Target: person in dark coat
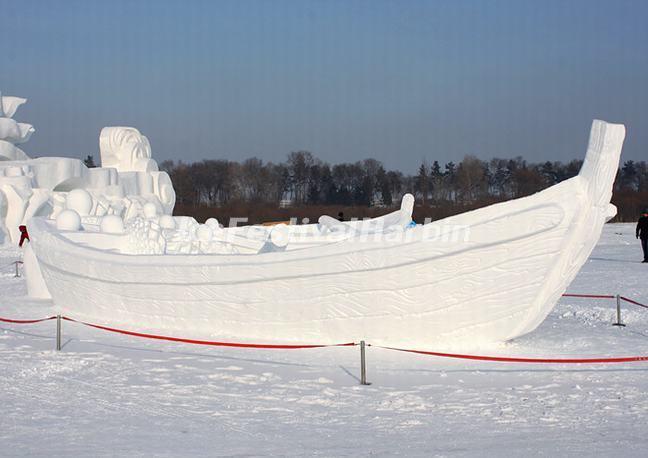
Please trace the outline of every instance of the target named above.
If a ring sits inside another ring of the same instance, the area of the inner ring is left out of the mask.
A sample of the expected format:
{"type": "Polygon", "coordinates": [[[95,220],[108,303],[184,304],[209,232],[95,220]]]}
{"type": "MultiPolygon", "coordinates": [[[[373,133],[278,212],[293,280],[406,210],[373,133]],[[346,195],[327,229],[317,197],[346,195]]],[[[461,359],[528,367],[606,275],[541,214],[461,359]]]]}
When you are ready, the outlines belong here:
{"type": "Polygon", "coordinates": [[[648,263],[648,209],[646,209],[641,216],[638,221],[636,229],[636,237],[641,240],[644,257],[643,263],[648,263]]]}

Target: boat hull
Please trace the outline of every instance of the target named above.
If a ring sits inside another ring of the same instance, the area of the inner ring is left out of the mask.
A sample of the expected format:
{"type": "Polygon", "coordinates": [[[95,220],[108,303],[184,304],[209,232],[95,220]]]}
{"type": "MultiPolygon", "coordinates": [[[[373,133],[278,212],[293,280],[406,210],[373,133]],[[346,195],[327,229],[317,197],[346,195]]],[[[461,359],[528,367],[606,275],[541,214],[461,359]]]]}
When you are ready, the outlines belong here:
{"type": "Polygon", "coordinates": [[[590,161],[605,158],[591,170],[530,197],[502,203],[393,234],[371,234],[306,249],[251,255],[129,255],[113,253],[74,243],[44,220],[34,219],[30,227],[36,255],[57,308],[73,318],[135,330],[155,330],[176,336],[262,342],[291,342],[328,344],[364,340],[375,344],[424,348],[481,344],[508,340],[534,330],[545,318],[589,256],[612,212],[609,203],[612,183],[618,163],[623,136],[622,127],[605,124],[609,141],[587,155],[590,161]]]}

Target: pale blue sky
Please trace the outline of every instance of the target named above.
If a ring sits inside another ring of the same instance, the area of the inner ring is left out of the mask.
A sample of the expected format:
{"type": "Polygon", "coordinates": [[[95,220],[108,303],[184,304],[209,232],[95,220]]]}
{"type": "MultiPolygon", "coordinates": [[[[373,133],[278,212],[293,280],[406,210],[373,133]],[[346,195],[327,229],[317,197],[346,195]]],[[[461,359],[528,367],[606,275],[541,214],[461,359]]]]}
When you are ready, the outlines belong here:
{"type": "Polygon", "coordinates": [[[1,23],[0,32],[0,90],[7,95],[20,95],[31,99],[15,118],[35,125],[37,131],[24,149],[32,155],[98,156],[98,134],[103,125],[133,125],[149,137],[157,160],[219,158],[242,159],[253,156],[280,162],[292,150],[305,149],[332,163],[375,157],[390,167],[413,172],[421,160],[458,161],[468,153],[484,158],[522,155],[531,161],[582,158],[591,120],[596,117],[628,124],[624,159],[648,159],[648,1],[494,1],[190,1],[56,1],[0,0],[1,23]]]}

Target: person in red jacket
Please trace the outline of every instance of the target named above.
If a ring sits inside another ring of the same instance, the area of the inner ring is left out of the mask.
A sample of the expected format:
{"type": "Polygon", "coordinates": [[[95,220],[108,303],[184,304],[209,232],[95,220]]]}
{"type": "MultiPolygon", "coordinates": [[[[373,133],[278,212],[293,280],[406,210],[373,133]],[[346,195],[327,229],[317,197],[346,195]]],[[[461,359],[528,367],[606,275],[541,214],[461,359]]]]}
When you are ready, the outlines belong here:
{"type": "Polygon", "coordinates": [[[636,237],[641,240],[644,258],[643,263],[648,263],[648,209],[645,209],[641,217],[639,218],[636,229],[636,237]]]}
{"type": "Polygon", "coordinates": [[[22,247],[25,241],[30,241],[29,235],[27,229],[28,228],[24,225],[20,225],[19,228],[20,233],[21,231],[21,238],[19,242],[19,247],[22,247]]]}

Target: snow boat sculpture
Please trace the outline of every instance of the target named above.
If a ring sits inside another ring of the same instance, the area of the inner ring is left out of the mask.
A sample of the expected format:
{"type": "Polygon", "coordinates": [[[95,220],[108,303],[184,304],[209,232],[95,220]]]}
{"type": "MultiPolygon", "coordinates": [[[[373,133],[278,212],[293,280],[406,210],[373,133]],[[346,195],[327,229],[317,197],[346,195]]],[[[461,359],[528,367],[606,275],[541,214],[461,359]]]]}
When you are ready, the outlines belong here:
{"type": "MultiPolygon", "coordinates": [[[[291,342],[328,344],[364,340],[376,344],[427,348],[464,343],[471,345],[508,340],[532,331],[543,321],[587,259],[599,237],[604,223],[616,214],[610,200],[625,133],[625,126],[594,121],[585,160],[579,175],[529,197],[498,204],[431,223],[385,233],[356,231],[344,238],[299,249],[251,254],[189,255],[132,255],[106,249],[99,239],[109,234],[57,231],[50,222],[35,217],[30,226],[34,249],[55,304],[64,313],[79,319],[135,330],[155,330],[182,337],[216,337],[241,342],[291,342]]],[[[312,225],[309,230],[327,232],[321,225],[312,225]]]]}

